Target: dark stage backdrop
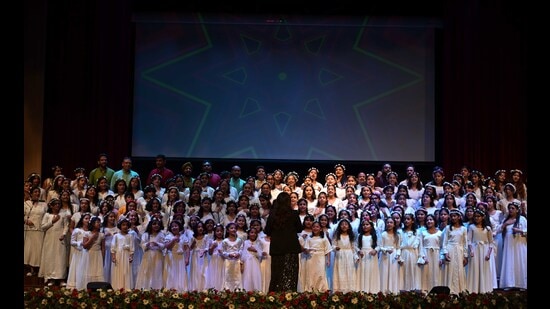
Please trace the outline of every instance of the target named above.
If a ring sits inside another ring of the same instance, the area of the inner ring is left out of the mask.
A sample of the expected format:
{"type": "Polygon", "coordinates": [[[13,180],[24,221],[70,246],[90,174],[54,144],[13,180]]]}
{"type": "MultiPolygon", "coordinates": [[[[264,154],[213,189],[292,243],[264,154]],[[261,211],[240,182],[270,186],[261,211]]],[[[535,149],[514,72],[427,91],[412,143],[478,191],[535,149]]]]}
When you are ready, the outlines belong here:
{"type": "MultiPolygon", "coordinates": [[[[435,91],[434,164],[442,166],[452,175],[465,163],[489,175],[498,169],[520,168],[527,174],[527,124],[526,58],[527,48],[524,15],[521,8],[499,1],[469,1],[446,1],[439,13],[427,15],[440,18],[442,24],[439,43],[435,47],[440,49],[439,58],[435,59],[434,87],[435,91]]],[[[80,165],[90,170],[96,166],[96,157],[99,152],[109,152],[111,166],[119,170],[122,157],[133,154],[133,137],[137,127],[153,125],[152,130],[163,129],[157,134],[151,134],[158,141],[165,129],[174,122],[159,120],[150,122],[134,119],[134,98],[134,79],[139,72],[134,71],[134,47],[137,39],[133,17],[136,12],[133,0],[118,1],[47,1],[47,21],[44,81],[45,85],[42,174],[49,177],[51,165],[61,164],[69,171],[80,165]]],[[[392,134],[392,145],[409,145],[410,133],[392,134]]],[[[334,121],[333,128],[346,134],[346,127],[357,120],[357,115],[351,115],[351,121],[334,121]]],[[[181,145],[181,139],[173,138],[174,147],[181,147],[186,155],[198,155],[197,148],[189,152],[189,145],[181,145]]],[[[367,150],[366,156],[379,162],[392,161],[395,157],[369,154],[367,150]]],[[[225,83],[239,78],[237,72],[226,68],[225,83]]],[[[359,12],[361,16],[369,16],[369,12],[362,14],[358,5],[348,7],[339,13],[359,12]]],[[[289,66],[285,70],[287,78],[295,78],[295,67],[289,66]]],[[[241,93],[241,104],[246,97],[258,99],[259,93],[241,93]]],[[[270,77],[281,82],[279,75],[261,74],[258,79],[270,77]]],[[[135,166],[144,173],[151,168],[151,160],[145,166],[135,166]]],[[[411,75],[403,74],[400,83],[412,82],[411,75]]],[[[235,150],[227,149],[219,154],[219,158],[227,157],[235,150]]],[[[158,151],[147,150],[148,154],[169,151],[159,147],[158,151]]],[[[308,151],[301,149],[299,153],[306,159],[308,151]]],[[[233,132],[234,140],[240,140],[239,132],[233,132]]],[[[298,94],[302,101],[307,101],[308,96],[298,94]]],[[[210,95],[202,90],[197,97],[210,95]]],[[[192,81],[182,78],[179,85],[192,81]]],[[[361,102],[361,98],[354,98],[354,104],[361,102]]],[[[396,86],[391,84],[380,91],[396,86]]],[[[272,130],[277,130],[277,125],[271,125],[272,130]]],[[[257,31],[272,30],[263,27],[257,31]]],[[[414,12],[422,14],[420,7],[414,12]]],[[[180,166],[170,166],[178,171],[180,166]]],[[[327,110],[325,117],[332,117],[327,110]]],[[[416,155],[411,161],[420,160],[416,155]]]]}
{"type": "Polygon", "coordinates": [[[132,156],[150,157],[160,153],[170,157],[286,160],[393,161],[431,162],[435,161],[434,120],[434,93],[435,30],[441,26],[438,20],[413,17],[329,16],[307,16],[293,15],[286,18],[275,18],[268,15],[198,14],[135,14],[136,32],[132,156]]]}

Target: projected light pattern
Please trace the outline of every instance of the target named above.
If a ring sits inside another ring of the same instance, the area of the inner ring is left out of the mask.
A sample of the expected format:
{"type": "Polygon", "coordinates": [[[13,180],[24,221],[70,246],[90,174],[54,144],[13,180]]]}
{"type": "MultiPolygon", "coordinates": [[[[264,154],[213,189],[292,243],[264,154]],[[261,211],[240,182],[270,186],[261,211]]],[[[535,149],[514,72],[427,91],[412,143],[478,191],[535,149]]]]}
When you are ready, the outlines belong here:
{"type": "Polygon", "coordinates": [[[196,22],[170,23],[137,22],[133,156],[153,156],[158,152],[173,157],[211,157],[252,159],[256,158],[279,159],[433,161],[433,65],[429,58],[433,42],[433,33],[422,27],[370,27],[368,17],[353,26],[343,23],[341,19],[320,21],[316,23],[272,24],[248,23],[235,16],[225,17],[217,23],[205,22],[201,15],[195,15],[196,22]]]}

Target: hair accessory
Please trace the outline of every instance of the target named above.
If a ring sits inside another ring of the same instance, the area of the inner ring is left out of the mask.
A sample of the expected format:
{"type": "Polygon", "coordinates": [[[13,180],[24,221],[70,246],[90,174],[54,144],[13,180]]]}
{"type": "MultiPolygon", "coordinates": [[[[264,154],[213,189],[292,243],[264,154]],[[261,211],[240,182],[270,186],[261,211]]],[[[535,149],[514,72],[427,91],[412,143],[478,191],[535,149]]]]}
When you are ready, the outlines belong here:
{"type": "Polygon", "coordinates": [[[521,170],[517,169],[512,169],[510,172],[510,174],[519,173],[521,176],[523,173],[521,170]]]}
{"type": "Polygon", "coordinates": [[[425,207],[421,207],[417,209],[416,212],[416,213],[420,211],[425,212],[423,213],[428,214],[428,212],[426,208],[425,207]]]}
{"type": "Polygon", "coordinates": [[[344,165],[339,163],[340,164],[336,164],[334,167],[335,170],[338,166],[339,167],[342,168],[345,172],[346,169],[344,165]]]}
{"type": "Polygon", "coordinates": [[[507,187],[511,187],[514,194],[515,192],[516,194],[516,187],[511,183],[506,183],[504,187],[505,188],[507,187]]]}
{"type": "Polygon", "coordinates": [[[390,214],[390,216],[393,216],[395,214],[399,215],[400,219],[402,216],[400,211],[392,210],[390,214]]]}
{"type": "Polygon", "coordinates": [[[311,167],[308,169],[308,173],[310,173],[312,171],[317,171],[315,172],[319,173],[319,170],[315,167],[311,167]]]}
{"type": "Polygon", "coordinates": [[[325,180],[330,176],[334,177],[336,180],[336,175],[335,174],[331,172],[332,173],[327,173],[325,176],[325,180]]]}
{"type": "Polygon", "coordinates": [[[457,209],[453,209],[449,211],[450,216],[451,215],[455,214],[461,216],[462,216],[462,213],[457,209]]]}
{"type": "Polygon", "coordinates": [[[60,203],[60,200],[57,198],[53,198],[48,202],[48,206],[49,206],[55,203],[60,203]]]}
{"type": "Polygon", "coordinates": [[[496,171],[494,175],[496,177],[502,173],[506,174],[506,170],[500,169],[496,171]]]}
{"type": "Polygon", "coordinates": [[[479,209],[475,209],[474,212],[475,213],[477,213],[483,216],[485,216],[485,212],[483,210],[479,209]]]}
{"type": "Polygon", "coordinates": [[[479,202],[478,201],[477,206],[481,206],[479,205],[486,207],[489,205],[485,202],[479,202]]]}

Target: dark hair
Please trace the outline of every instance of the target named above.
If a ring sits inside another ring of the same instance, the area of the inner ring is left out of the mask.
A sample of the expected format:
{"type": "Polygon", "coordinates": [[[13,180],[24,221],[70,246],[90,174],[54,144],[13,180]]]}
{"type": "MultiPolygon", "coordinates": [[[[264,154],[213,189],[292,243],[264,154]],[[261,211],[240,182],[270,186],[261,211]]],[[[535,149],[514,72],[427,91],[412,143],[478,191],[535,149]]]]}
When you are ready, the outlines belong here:
{"type": "Polygon", "coordinates": [[[291,202],[290,195],[285,192],[280,192],[274,202],[274,225],[276,228],[280,228],[284,227],[285,222],[289,221],[294,209],[291,208],[291,202]]]}

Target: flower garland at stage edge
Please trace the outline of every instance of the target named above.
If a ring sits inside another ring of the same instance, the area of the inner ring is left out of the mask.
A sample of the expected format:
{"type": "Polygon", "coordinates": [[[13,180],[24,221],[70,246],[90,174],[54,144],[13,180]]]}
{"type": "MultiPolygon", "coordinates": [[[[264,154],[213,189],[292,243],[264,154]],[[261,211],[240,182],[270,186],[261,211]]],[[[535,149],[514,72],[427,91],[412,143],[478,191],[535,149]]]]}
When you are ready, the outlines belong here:
{"type": "Polygon", "coordinates": [[[182,309],[213,308],[329,308],[455,308],[527,308],[527,291],[503,291],[481,294],[472,293],[450,294],[427,294],[413,291],[396,294],[387,294],[381,293],[375,294],[358,291],[345,293],[337,292],[307,292],[265,293],[250,291],[222,291],[210,290],[199,292],[195,291],[181,293],[174,290],[100,290],[95,291],[87,290],[72,290],[56,287],[39,288],[24,290],[24,308],[178,308],[182,309]]]}

